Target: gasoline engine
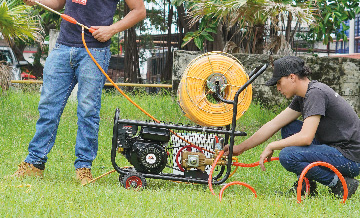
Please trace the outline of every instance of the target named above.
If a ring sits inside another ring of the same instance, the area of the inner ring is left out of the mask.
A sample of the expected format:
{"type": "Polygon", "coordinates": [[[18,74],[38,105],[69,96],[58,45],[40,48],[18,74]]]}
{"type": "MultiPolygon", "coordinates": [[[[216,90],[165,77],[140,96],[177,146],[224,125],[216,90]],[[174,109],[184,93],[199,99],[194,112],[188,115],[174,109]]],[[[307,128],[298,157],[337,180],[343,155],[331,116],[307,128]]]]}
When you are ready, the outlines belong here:
{"type": "Polygon", "coordinates": [[[158,174],[165,168],[167,161],[168,156],[165,150],[165,148],[170,138],[170,133],[168,129],[152,127],[140,127],[140,130],[138,134],[138,125],[125,123],[119,123],[117,126],[117,135],[116,141],[118,149],[134,167],[138,172],[145,173],[158,174]]]}

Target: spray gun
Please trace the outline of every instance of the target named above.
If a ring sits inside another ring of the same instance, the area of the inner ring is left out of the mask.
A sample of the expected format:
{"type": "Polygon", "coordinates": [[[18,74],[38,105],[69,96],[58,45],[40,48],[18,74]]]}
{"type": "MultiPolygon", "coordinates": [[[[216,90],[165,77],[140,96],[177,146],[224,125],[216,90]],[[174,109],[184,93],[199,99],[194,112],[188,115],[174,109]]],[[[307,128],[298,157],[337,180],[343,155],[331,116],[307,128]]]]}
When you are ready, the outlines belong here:
{"type": "Polygon", "coordinates": [[[91,33],[92,33],[96,30],[94,28],[90,28],[78,22],[72,17],[68,15],[59,13],[60,12],[56,11],[49,7],[37,1],[34,1],[35,3],[43,8],[52,12],[59,15],[61,18],[69,22],[80,26],[86,29],[91,33]]]}

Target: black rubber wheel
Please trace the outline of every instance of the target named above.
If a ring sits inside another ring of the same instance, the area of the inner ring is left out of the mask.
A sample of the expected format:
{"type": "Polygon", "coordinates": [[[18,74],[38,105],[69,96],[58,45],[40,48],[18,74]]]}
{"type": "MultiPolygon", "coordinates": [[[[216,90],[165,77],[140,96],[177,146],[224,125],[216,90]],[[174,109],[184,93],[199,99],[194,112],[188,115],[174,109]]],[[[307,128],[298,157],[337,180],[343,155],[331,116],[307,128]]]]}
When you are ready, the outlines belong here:
{"type": "Polygon", "coordinates": [[[145,176],[144,178],[141,174],[133,172],[130,172],[125,175],[121,175],[119,176],[119,180],[122,179],[121,183],[124,188],[129,189],[143,189],[145,188],[147,184],[146,183],[145,176]]]}
{"type": "Polygon", "coordinates": [[[121,174],[120,172],[119,177],[119,181],[121,185],[123,180],[123,179],[126,174],[121,174]]]}
{"type": "MultiPolygon", "coordinates": [[[[136,172],[135,168],[132,166],[130,167],[126,167],[120,168],[123,170],[130,172],[136,172]]],[[[128,173],[123,173],[125,174],[120,173],[119,176],[119,181],[121,185],[123,180],[124,176],[128,173]]]]}

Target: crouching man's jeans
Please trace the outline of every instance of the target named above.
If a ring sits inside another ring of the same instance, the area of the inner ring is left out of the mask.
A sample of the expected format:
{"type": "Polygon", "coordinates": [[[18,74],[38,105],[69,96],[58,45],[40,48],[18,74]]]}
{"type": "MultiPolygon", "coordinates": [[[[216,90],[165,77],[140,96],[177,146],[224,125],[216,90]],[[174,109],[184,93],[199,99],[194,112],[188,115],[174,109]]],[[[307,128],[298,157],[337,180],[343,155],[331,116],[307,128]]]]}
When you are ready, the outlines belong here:
{"type": "MultiPolygon", "coordinates": [[[[282,149],[279,155],[279,159],[281,164],[285,169],[298,175],[299,176],[305,167],[314,162],[321,161],[329,163],[339,170],[340,173],[345,177],[350,177],[352,178],[358,176],[360,171],[360,163],[348,159],[341,154],[336,148],[323,144],[318,143],[314,140],[312,144],[308,146],[293,146],[282,149]]],[[[334,186],[339,179],[333,171],[326,167],[321,166],[317,166],[312,168],[307,172],[306,177],[309,179],[314,180],[330,187],[334,186]]],[[[283,138],[288,137],[300,131],[302,127],[302,122],[297,120],[282,128],[281,133],[283,138]]]]}
{"type": "MultiPolygon", "coordinates": [[[[100,117],[101,97],[102,89],[105,82],[105,77],[97,67],[84,48],[70,47],[60,44],[56,44],[55,47],[48,57],[44,66],[43,81],[44,81],[38,108],[40,116],[36,124],[36,132],[28,147],[29,154],[24,161],[33,164],[44,164],[47,160],[47,155],[54,145],[58,127],[61,116],[67,101],[75,85],[78,84],[77,101],[78,99],[77,114],[78,119],[77,124],[78,126],[75,149],[75,154],[77,158],[75,162],[75,168],[80,168],[84,167],[91,168],[92,162],[96,158],[98,147],[98,134],[100,117]]],[[[103,69],[107,71],[109,62],[111,55],[109,47],[104,48],[90,48],[90,51],[103,69]]]]}

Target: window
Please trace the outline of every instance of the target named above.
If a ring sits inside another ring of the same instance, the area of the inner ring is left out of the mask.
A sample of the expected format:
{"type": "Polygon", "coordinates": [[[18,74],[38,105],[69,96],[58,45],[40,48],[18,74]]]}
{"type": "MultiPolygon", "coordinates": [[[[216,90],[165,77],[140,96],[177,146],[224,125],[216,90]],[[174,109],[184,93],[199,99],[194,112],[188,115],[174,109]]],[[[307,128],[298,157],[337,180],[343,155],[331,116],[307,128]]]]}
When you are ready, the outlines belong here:
{"type": "Polygon", "coordinates": [[[356,53],[360,53],[360,14],[358,14],[357,16],[356,14],[355,21],[355,31],[354,29],[355,34],[353,35],[355,35],[354,46],[354,52],[356,53]]]}

